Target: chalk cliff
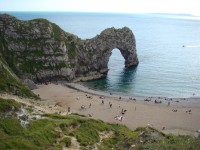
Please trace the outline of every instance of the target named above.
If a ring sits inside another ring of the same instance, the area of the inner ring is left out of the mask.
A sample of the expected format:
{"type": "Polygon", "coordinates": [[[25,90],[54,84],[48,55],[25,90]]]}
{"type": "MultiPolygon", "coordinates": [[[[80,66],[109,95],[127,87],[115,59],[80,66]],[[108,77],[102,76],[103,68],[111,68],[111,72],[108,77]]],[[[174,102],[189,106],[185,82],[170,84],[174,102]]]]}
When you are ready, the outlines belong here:
{"type": "Polygon", "coordinates": [[[0,56],[19,77],[23,79],[39,80],[54,79],[63,79],[69,81],[74,81],[95,79],[100,78],[105,76],[108,70],[108,61],[114,48],[118,48],[125,60],[125,67],[130,67],[138,64],[138,60],[136,52],[136,44],[134,36],[132,32],[129,28],[125,27],[121,29],[109,28],[103,31],[94,38],[83,40],[76,36],[62,30],[59,26],[44,19],[37,19],[26,21],[19,20],[12,16],[4,14],[0,14],[0,56]]]}

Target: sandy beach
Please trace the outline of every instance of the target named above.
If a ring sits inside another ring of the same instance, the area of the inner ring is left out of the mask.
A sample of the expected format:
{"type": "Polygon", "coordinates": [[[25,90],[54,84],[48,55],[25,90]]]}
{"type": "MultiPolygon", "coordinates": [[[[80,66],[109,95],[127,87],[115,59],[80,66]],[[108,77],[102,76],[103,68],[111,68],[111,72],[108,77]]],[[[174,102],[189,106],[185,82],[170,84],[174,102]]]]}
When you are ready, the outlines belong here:
{"type": "Polygon", "coordinates": [[[105,93],[91,90],[77,84],[54,84],[52,83],[48,85],[37,85],[38,89],[33,90],[34,94],[39,94],[42,100],[36,103],[39,106],[52,112],[56,112],[65,115],[72,113],[76,113],[88,116],[96,119],[100,119],[106,122],[113,123],[123,124],[133,130],[139,127],[151,126],[166,133],[181,134],[181,135],[186,134],[194,135],[196,130],[200,129],[200,98],[176,99],[169,99],[161,98],[131,97],[132,98],[116,95],[110,95],[109,93],[105,93]],[[155,103],[155,100],[163,102],[161,103],[155,103]],[[150,101],[144,101],[144,99],[152,100],[150,101]]]}

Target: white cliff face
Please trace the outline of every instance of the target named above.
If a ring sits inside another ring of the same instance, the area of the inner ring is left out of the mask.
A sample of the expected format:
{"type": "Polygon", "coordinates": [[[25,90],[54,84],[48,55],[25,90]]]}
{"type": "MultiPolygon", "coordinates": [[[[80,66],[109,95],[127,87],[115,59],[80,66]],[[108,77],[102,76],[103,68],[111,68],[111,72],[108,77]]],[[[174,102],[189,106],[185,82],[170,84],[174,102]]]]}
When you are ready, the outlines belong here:
{"type": "Polygon", "coordinates": [[[64,79],[69,81],[76,80],[88,80],[100,78],[106,75],[108,68],[108,63],[111,53],[114,48],[118,48],[125,60],[125,67],[130,67],[138,64],[138,60],[136,52],[136,44],[134,36],[132,32],[129,28],[125,27],[121,29],[109,28],[105,30],[99,35],[91,39],[83,40],[72,34],[63,31],[56,25],[44,19],[37,19],[29,21],[21,21],[9,15],[0,15],[0,47],[1,45],[0,53],[9,65],[21,78],[34,80],[51,79],[64,79]]]}

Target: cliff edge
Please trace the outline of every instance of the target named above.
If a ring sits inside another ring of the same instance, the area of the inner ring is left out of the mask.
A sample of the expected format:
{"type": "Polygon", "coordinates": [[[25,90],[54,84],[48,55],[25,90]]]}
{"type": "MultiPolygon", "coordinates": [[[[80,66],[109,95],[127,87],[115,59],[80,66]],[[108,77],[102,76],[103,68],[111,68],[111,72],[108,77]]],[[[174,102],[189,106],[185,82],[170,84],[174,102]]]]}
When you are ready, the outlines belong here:
{"type": "Polygon", "coordinates": [[[135,38],[132,32],[129,28],[125,27],[121,29],[109,28],[103,31],[94,38],[83,40],[74,35],[64,31],[58,26],[56,24],[52,23],[45,19],[37,19],[26,21],[19,20],[12,16],[5,14],[0,14],[0,55],[14,72],[22,79],[29,79],[36,81],[50,79],[63,79],[69,81],[75,81],[97,79],[105,76],[108,70],[108,61],[114,48],[118,48],[125,60],[125,67],[130,67],[138,64],[138,60],[136,52],[136,45],[135,38]]]}

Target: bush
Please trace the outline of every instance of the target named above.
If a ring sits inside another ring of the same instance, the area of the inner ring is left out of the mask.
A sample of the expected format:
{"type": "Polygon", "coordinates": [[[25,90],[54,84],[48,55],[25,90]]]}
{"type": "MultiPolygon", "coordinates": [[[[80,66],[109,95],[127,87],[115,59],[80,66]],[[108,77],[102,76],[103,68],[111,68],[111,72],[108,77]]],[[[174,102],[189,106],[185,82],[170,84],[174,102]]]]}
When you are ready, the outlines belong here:
{"type": "Polygon", "coordinates": [[[92,145],[98,142],[99,142],[100,138],[98,133],[96,129],[89,124],[87,123],[83,123],[85,124],[81,124],[81,126],[72,133],[76,136],[76,137],[79,143],[83,146],[92,145]]]}
{"type": "Polygon", "coordinates": [[[70,147],[71,145],[71,138],[65,137],[67,138],[64,138],[61,142],[61,143],[65,144],[66,147],[70,147]]]}
{"type": "Polygon", "coordinates": [[[21,106],[20,103],[16,102],[17,101],[10,99],[6,99],[8,100],[0,98],[0,113],[4,113],[12,110],[14,111],[18,111],[19,110],[21,106]]]}
{"type": "Polygon", "coordinates": [[[0,128],[3,132],[4,134],[11,135],[19,135],[17,136],[22,135],[24,134],[24,130],[20,123],[21,122],[17,119],[7,118],[3,118],[5,119],[0,119],[0,128]]]}

